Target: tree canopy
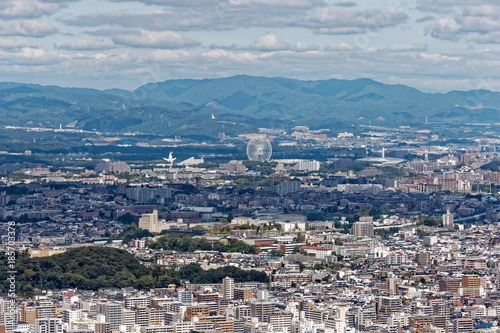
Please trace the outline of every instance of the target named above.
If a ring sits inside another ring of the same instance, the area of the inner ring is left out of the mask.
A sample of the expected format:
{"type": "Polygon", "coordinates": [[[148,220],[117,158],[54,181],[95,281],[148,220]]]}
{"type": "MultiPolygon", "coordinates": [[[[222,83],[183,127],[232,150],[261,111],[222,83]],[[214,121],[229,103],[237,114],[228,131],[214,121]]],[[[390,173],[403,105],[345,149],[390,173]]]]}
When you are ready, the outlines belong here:
{"type": "MultiPolygon", "coordinates": [[[[181,285],[181,280],[187,280],[193,283],[219,283],[226,276],[233,277],[236,282],[252,281],[269,282],[268,276],[264,273],[253,270],[249,271],[230,266],[205,271],[197,264],[192,264],[182,267],[178,270],[158,266],[146,267],[134,256],[123,250],[107,247],[80,247],[61,254],[40,258],[30,258],[27,252],[20,254],[16,262],[16,291],[18,295],[31,296],[42,290],[56,290],[66,288],[74,288],[94,290],[104,287],[134,287],[138,289],[164,288],[171,284],[181,285]]],[[[7,270],[0,270],[0,294],[9,291],[9,283],[7,270]]],[[[7,267],[8,259],[6,253],[0,253],[0,265],[7,267]]]]}
{"type": "Polygon", "coordinates": [[[161,249],[180,252],[192,252],[196,250],[228,252],[254,253],[254,247],[247,244],[246,243],[236,239],[230,239],[226,245],[219,242],[211,243],[203,238],[193,238],[186,235],[180,236],[176,236],[172,234],[167,234],[162,236],[155,242],[148,243],[151,249],[161,249]]]}

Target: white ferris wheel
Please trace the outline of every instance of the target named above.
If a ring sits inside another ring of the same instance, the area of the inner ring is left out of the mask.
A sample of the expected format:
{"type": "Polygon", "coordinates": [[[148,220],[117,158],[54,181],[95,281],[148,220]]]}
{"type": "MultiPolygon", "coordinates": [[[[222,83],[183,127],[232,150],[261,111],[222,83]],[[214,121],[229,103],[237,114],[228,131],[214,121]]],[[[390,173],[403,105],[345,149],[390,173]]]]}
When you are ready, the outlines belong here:
{"type": "Polygon", "coordinates": [[[250,161],[269,161],[271,157],[272,153],[272,146],[270,142],[267,138],[254,138],[247,144],[247,156],[250,161]]]}

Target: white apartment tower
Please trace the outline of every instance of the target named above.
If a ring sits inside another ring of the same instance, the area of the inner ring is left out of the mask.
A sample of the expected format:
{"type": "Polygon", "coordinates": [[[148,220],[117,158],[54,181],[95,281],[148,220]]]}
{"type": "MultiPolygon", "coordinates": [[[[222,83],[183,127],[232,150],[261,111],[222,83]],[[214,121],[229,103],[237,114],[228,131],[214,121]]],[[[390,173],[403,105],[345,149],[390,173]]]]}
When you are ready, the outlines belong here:
{"type": "Polygon", "coordinates": [[[121,304],[112,302],[108,302],[110,303],[102,303],[101,308],[103,313],[104,313],[106,320],[109,324],[111,330],[119,330],[120,326],[122,323],[122,308],[121,304]]]}
{"type": "Polygon", "coordinates": [[[223,297],[229,300],[235,299],[234,298],[234,279],[232,278],[227,277],[223,279],[222,284],[223,297]]]}
{"type": "Polygon", "coordinates": [[[445,229],[452,230],[454,227],[454,218],[452,213],[448,210],[447,213],[442,215],[443,223],[443,228],[445,229]]]}

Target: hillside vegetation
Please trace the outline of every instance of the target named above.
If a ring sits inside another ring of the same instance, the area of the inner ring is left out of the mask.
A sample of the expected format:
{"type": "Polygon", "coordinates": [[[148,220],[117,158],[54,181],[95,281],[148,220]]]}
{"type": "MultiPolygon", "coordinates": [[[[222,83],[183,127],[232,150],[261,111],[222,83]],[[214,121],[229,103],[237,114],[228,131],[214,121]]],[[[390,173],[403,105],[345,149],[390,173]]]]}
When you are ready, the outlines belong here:
{"type": "MultiPolygon", "coordinates": [[[[178,270],[170,270],[160,266],[148,267],[142,265],[136,257],[123,250],[106,247],[80,247],[68,251],[64,253],[42,258],[31,258],[25,253],[21,254],[16,263],[16,286],[18,295],[30,296],[42,290],[55,290],[65,288],[74,288],[96,290],[102,287],[133,287],[140,289],[162,288],[172,284],[180,285],[182,280],[187,280],[193,283],[219,283],[224,277],[229,276],[234,278],[236,282],[254,281],[268,282],[269,278],[265,273],[254,271],[244,271],[231,266],[205,271],[197,264],[191,264],[183,267],[178,270]]],[[[9,283],[7,270],[0,270],[0,294],[8,291],[9,283]]],[[[7,268],[7,256],[3,252],[0,256],[0,264],[7,268]]]]}

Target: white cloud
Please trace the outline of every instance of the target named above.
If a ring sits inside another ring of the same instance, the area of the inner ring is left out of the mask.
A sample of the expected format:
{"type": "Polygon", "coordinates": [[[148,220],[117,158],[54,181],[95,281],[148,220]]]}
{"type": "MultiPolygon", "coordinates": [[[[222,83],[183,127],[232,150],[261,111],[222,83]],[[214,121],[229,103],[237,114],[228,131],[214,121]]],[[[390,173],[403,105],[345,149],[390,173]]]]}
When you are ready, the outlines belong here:
{"type": "Polygon", "coordinates": [[[4,0],[0,2],[0,18],[9,19],[18,19],[22,18],[29,19],[37,18],[44,15],[51,15],[66,5],[62,3],[52,2],[45,2],[37,0],[4,0]]]}
{"type": "Polygon", "coordinates": [[[64,58],[55,52],[48,52],[41,48],[23,47],[22,49],[16,52],[12,52],[0,51],[0,62],[3,63],[20,65],[27,66],[32,66],[54,64],[60,62],[64,58]]]}
{"type": "Polygon", "coordinates": [[[324,49],[325,50],[327,51],[338,52],[352,51],[356,49],[357,49],[357,47],[351,44],[344,42],[340,42],[342,43],[331,43],[325,46],[324,49]]]}
{"type": "Polygon", "coordinates": [[[454,19],[450,18],[443,18],[435,21],[426,27],[425,32],[431,36],[435,38],[450,40],[458,40],[459,37],[458,34],[461,28],[461,25],[457,23],[454,19]]]}
{"type": "Polygon", "coordinates": [[[253,44],[246,44],[236,47],[240,49],[249,49],[265,51],[270,51],[285,50],[290,49],[291,45],[288,43],[282,42],[278,40],[277,36],[272,33],[257,38],[253,44]]]}
{"type": "Polygon", "coordinates": [[[55,45],[55,49],[72,50],[78,51],[89,50],[102,50],[111,49],[117,46],[110,42],[90,39],[82,39],[74,42],[66,42],[59,45],[55,45]]]}
{"type": "Polygon", "coordinates": [[[221,49],[215,49],[204,53],[200,56],[204,59],[210,61],[228,61],[240,63],[243,62],[245,63],[257,61],[259,56],[255,55],[251,53],[247,52],[236,53],[221,49]]]}
{"type": "MultiPolygon", "coordinates": [[[[200,7],[205,9],[217,6],[235,6],[233,7],[242,6],[269,5],[275,6],[278,5],[289,7],[300,7],[298,8],[311,7],[317,5],[325,5],[325,1],[321,0],[221,0],[216,3],[204,0],[186,0],[182,1],[174,0],[136,0],[148,4],[149,4],[186,8],[184,7],[200,7]]],[[[110,0],[116,2],[127,2],[131,0],[110,0]]]]}
{"type": "Polygon", "coordinates": [[[459,9],[471,6],[489,5],[490,4],[492,5],[497,4],[496,0],[438,0],[440,1],[432,0],[417,0],[417,9],[427,12],[431,12],[443,14],[449,14],[456,9],[459,9]]]}
{"type": "Polygon", "coordinates": [[[500,5],[497,1],[489,0],[445,0],[439,1],[423,0],[419,0],[418,8],[422,11],[429,12],[442,16],[435,19],[425,28],[425,33],[435,38],[454,41],[459,41],[465,36],[469,37],[471,42],[480,41],[487,44],[489,37],[479,38],[477,34],[482,35],[489,34],[494,31],[500,31],[500,5]]]}
{"type": "Polygon", "coordinates": [[[341,77],[349,79],[363,77],[392,82],[398,78],[422,89],[436,81],[444,84],[438,88],[443,90],[463,82],[479,80],[477,73],[489,73],[500,64],[500,53],[497,47],[489,45],[475,45],[500,43],[500,5],[497,0],[415,0],[417,8],[400,3],[373,8],[373,2],[351,2],[347,0],[224,0],[217,1],[197,0],[97,0],[94,8],[86,8],[72,0],[0,0],[0,36],[13,36],[0,39],[0,73],[5,78],[23,78],[27,80],[57,84],[62,80],[99,87],[128,87],[165,78],[217,77],[244,73],[254,75],[295,77],[306,79],[341,77]],[[448,40],[437,44],[433,38],[448,40]]]}
{"type": "Polygon", "coordinates": [[[6,38],[0,38],[0,48],[5,49],[17,49],[22,47],[23,45],[17,41],[12,39],[6,38]]]}
{"type": "Polygon", "coordinates": [[[343,34],[368,33],[395,26],[407,21],[408,17],[404,12],[386,8],[370,8],[362,10],[324,5],[311,7],[295,6],[289,1],[288,6],[277,1],[253,1],[234,1],[234,4],[228,3],[226,7],[194,7],[187,10],[183,8],[170,7],[163,10],[145,13],[110,12],[104,13],[99,12],[71,17],[64,21],[68,24],[76,26],[97,27],[107,24],[130,28],[132,27],[160,31],[166,30],[181,31],[201,30],[208,31],[234,30],[239,28],[262,27],[272,28],[299,27],[311,30],[317,33],[332,34],[343,34]]]}
{"type": "Polygon", "coordinates": [[[406,52],[423,51],[427,50],[427,44],[423,43],[419,44],[397,44],[391,45],[385,48],[386,51],[391,52],[406,52]]]}
{"type": "Polygon", "coordinates": [[[18,36],[35,37],[39,38],[54,34],[58,31],[56,28],[51,25],[46,21],[41,19],[35,20],[20,20],[0,21],[0,35],[9,36],[18,36]]]}
{"type": "Polygon", "coordinates": [[[300,42],[292,43],[280,41],[276,35],[272,33],[268,33],[268,34],[258,37],[253,43],[249,44],[234,44],[228,47],[212,47],[214,48],[218,48],[240,50],[250,50],[266,52],[282,51],[305,52],[319,50],[319,46],[310,43],[304,42],[300,42]]]}
{"type": "Polygon", "coordinates": [[[320,49],[321,48],[317,45],[311,43],[303,42],[296,42],[293,47],[293,50],[297,52],[303,52],[316,51],[320,49]]]}
{"type": "Polygon", "coordinates": [[[307,13],[304,25],[314,29],[317,33],[332,34],[361,34],[379,31],[384,28],[398,25],[406,21],[408,17],[405,13],[387,8],[374,8],[362,10],[352,10],[343,8],[339,8],[329,7],[315,8],[307,13]]]}
{"type": "Polygon", "coordinates": [[[190,56],[189,55],[186,51],[180,50],[156,50],[152,52],[146,57],[147,62],[148,61],[157,62],[169,62],[173,61],[186,60],[186,58],[190,56]]]}
{"type": "Polygon", "coordinates": [[[199,46],[200,42],[185,36],[182,36],[176,33],[169,31],[164,31],[160,32],[154,31],[139,30],[137,31],[120,34],[112,37],[113,43],[134,47],[160,48],[161,49],[175,49],[199,46]]]}
{"type": "Polygon", "coordinates": [[[481,44],[500,44],[500,31],[493,31],[491,32],[490,32],[472,37],[471,37],[469,41],[474,43],[481,44]]]}
{"type": "Polygon", "coordinates": [[[424,53],[420,53],[420,57],[425,60],[430,60],[435,62],[450,61],[459,61],[463,58],[460,56],[452,56],[444,54],[434,54],[424,53]]]}

